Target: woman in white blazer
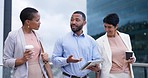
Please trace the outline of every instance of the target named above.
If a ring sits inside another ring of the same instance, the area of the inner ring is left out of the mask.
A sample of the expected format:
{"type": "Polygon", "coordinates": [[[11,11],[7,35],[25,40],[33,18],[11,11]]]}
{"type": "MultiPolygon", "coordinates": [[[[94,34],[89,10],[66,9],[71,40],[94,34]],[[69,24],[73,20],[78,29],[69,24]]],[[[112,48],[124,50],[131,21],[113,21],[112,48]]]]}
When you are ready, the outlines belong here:
{"type": "MultiPolygon", "coordinates": [[[[29,7],[27,7],[21,11],[20,18],[22,22],[23,26],[19,29],[14,31],[11,31],[5,41],[4,47],[3,62],[4,66],[12,68],[11,77],[12,78],[48,78],[45,71],[44,66],[43,60],[44,61],[48,62],[48,55],[47,53],[43,53],[41,57],[41,46],[40,41],[38,36],[35,32],[34,30],[38,30],[40,26],[40,16],[37,10],[33,8],[29,7]],[[34,46],[34,50],[25,49],[26,44],[27,45],[32,45],[34,46]],[[42,57],[43,55],[43,59],[42,57]]],[[[51,75],[50,73],[51,77],[52,78],[52,74],[51,75]]]]}
{"type": "Polygon", "coordinates": [[[100,73],[100,78],[134,78],[132,67],[132,65],[131,64],[135,62],[136,59],[133,53],[133,56],[128,60],[126,60],[126,56],[125,51],[132,51],[131,43],[130,38],[128,34],[120,33],[122,32],[117,31],[119,20],[119,18],[117,14],[116,13],[112,13],[112,14],[107,15],[104,19],[103,21],[105,30],[106,32],[107,33],[96,40],[98,44],[98,48],[101,55],[104,60],[102,64],[102,67],[100,73]]]}

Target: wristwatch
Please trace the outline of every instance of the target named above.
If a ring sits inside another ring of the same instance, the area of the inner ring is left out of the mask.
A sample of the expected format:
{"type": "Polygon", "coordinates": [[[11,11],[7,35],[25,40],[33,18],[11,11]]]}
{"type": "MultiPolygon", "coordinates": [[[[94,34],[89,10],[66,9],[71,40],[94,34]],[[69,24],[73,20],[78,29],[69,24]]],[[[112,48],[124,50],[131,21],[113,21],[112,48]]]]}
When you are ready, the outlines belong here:
{"type": "Polygon", "coordinates": [[[49,61],[44,61],[44,64],[47,64],[48,62],[49,61]]]}

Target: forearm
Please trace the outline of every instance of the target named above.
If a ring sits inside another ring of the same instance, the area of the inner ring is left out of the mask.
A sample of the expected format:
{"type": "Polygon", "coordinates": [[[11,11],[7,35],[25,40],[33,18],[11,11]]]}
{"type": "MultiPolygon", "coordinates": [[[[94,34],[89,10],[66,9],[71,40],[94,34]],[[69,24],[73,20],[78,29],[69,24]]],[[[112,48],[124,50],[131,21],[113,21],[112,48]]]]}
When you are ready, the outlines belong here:
{"type": "Polygon", "coordinates": [[[95,72],[96,76],[96,78],[100,78],[100,70],[99,72],[95,72]]]}
{"type": "Polygon", "coordinates": [[[15,62],[15,67],[19,66],[25,63],[26,61],[28,61],[23,58],[17,58],[15,62]]]}
{"type": "Polygon", "coordinates": [[[45,63],[45,67],[49,69],[46,69],[47,72],[50,72],[46,74],[48,74],[49,78],[53,78],[51,67],[49,63],[45,63]]]}
{"type": "Polygon", "coordinates": [[[61,66],[59,67],[64,66],[70,64],[68,63],[67,62],[67,58],[59,57],[54,57],[56,58],[52,58],[52,63],[56,66],[61,66]]]}

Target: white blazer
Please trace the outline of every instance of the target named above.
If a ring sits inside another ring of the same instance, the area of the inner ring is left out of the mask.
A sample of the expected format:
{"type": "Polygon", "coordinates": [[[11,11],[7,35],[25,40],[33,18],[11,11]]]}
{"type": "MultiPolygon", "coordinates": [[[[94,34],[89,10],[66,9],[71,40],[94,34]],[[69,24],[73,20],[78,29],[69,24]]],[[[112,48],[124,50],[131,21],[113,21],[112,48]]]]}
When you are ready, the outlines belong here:
{"type": "MultiPolygon", "coordinates": [[[[98,48],[100,53],[101,54],[104,61],[103,62],[101,68],[101,74],[100,78],[109,78],[110,71],[112,66],[112,54],[108,39],[107,34],[106,32],[106,34],[102,36],[96,40],[98,44],[98,48]]],[[[131,43],[130,38],[128,34],[120,33],[122,32],[117,31],[119,34],[121,38],[125,44],[129,51],[132,51],[131,43]]],[[[131,63],[129,67],[130,67],[131,78],[134,78],[133,71],[131,63]]],[[[135,58],[134,54],[133,55],[135,58]]],[[[136,58],[135,59],[136,61],[136,58]]]]}

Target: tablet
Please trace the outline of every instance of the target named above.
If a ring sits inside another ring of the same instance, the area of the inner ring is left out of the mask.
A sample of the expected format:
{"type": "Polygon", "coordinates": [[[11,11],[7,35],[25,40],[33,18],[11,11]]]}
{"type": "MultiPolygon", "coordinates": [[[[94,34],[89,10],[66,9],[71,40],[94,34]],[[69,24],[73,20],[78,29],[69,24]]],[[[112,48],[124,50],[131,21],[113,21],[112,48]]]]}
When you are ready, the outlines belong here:
{"type": "Polygon", "coordinates": [[[88,62],[82,66],[81,70],[83,70],[90,66],[94,65],[95,66],[97,64],[99,64],[103,62],[103,60],[93,60],[88,62]]]}

